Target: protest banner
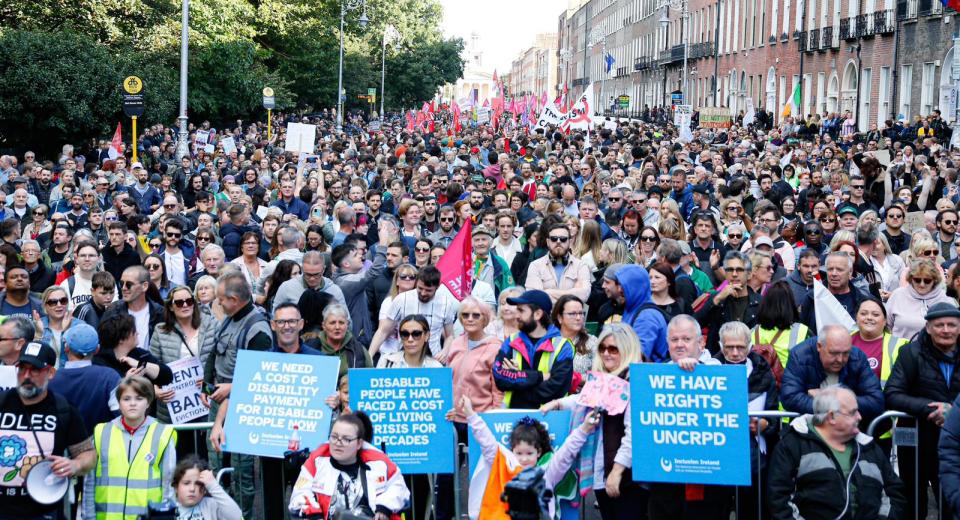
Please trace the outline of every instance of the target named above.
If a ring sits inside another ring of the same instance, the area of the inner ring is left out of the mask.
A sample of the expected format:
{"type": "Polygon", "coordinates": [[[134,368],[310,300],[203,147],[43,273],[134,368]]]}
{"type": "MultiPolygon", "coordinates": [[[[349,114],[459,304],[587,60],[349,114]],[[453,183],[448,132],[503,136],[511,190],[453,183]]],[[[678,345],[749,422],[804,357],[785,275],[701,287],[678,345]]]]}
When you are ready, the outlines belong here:
{"type": "Polygon", "coordinates": [[[747,485],[751,484],[747,377],[744,366],[698,366],[690,373],[673,364],[632,364],[630,368],[632,446],[645,448],[633,450],[633,478],[649,482],[732,485],[747,485]]]}
{"type": "Polygon", "coordinates": [[[199,358],[191,356],[167,364],[173,372],[173,382],[162,389],[167,390],[173,389],[175,393],[173,397],[167,404],[172,424],[182,424],[201,417],[209,416],[209,410],[200,400],[200,389],[197,383],[203,379],[203,371],[199,358]]]}
{"type": "Polygon", "coordinates": [[[286,138],[284,151],[293,152],[299,152],[313,154],[316,140],[316,125],[297,123],[288,123],[286,131],[286,138]]]}
{"type": "MultiPolygon", "coordinates": [[[[563,444],[570,432],[571,411],[552,411],[544,414],[537,410],[521,410],[495,409],[480,414],[481,419],[487,424],[497,441],[508,449],[510,448],[509,440],[514,426],[522,417],[529,416],[538,420],[545,426],[550,436],[552,447],[556,450],[563,444]]],[[[468,461],[470,474],[472,475],[481,456],[481,449],[470,430],[469,437],[468,461]]]]}
{"type": "Polygon", "coordinates": [[[367,413],[374,427],[372,444],[378,448],[383,447],[392,461],[406,474],[453,473],[455,468],[453,457],[456,443],[454,425],[445,419],[446,412],[453,408],[453,374],[450,368],[391,368],[387,369],[349,369],[351,409],[367,413]]]}
{"type": "Polygon", "coordinates": [[[268,457],[283,457],[296,425],[302,448],[314,449],[328,440],[331,412],[324,399],[334,393],[338,377],[340,360],[334,356],[322,356],[241,350],[238,354],[227,416],[224,429],[226,438],[225,451],[268,457]]]}
{"type": "Polygon", "coordinates": [[[537,128],[546,128],[548,125],[559,126],[563,124],[567,117],[567,113],[562,111],[552,102],[545,106],[538,117],[536,125],[537,128]]]}
{"type": "Polygon", "coordinates": [[[231,135],[222,139],[221,142],[223,149],[224,153],[228,155],[238,151],[235,140],[231,135]]]}
{"type": "Polygon", "coordinates": [[[690,127],[693,112],[692,105],[676,105],[674,108],[674,125],[678,127],[690,127]]]}
{"type": "Polygon", "coordinates": [[[909,234],[925,228],[925,217],[923,211],[912,211],[906,213],[903,226],[902,226],[904,232],[909,234]]]}
{"type": "Polygon", "coordinates": [[[588,372],[586,382],[578,395],[577,404],[591,408],[603,408],[609,415],[618,415],[624,413],[629,402],[629,387],[627,382],[615,375],[592,370],[588,372]]]}
{"type": "Polygon", "coordinates": [[[701,107],[699,111],[699,126],[702,128],[728,128],[732,126],[732,119],[729,113],[729,109],[724,107],[701,107]]]}
{"type": "Polygon", "coordinates": [[[11,366],[4,365],[6,366],[0,366],[0,390],[8,390],[17,386],[17,367],[10,365],[11,366]]]}
{"type": "Polygon", "coordinates": [[[477,110],[477,121],[476,119],[477,124],[484,124],[490,122],[491,116],[491,109],[486,107],[482,107],[477,110]]]}

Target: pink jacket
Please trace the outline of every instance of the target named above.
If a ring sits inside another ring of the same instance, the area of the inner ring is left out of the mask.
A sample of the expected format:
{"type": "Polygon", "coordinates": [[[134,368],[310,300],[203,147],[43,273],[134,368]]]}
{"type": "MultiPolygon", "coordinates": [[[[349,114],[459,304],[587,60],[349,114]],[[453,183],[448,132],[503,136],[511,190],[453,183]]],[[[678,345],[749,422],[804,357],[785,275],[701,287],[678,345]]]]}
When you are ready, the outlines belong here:
{"type": "MultiPolygon", "coordinates": [[[[498,390],[494,382],[492,366],[503,341],[493,336],[488,336],[482,340],[480,345],[472,349],[468,349],[466,333],[454,339],[448,354],[447,365],[453,369],[454,385],[454,403],[458,403],[464,394],[471,399],[474,408],[478,414],[491,409],[501,408],[503,399],[503,392],[498,390]]],[[[455,422],[465,423],[466,419],[460,410],[455,407],[455,422]]]]}

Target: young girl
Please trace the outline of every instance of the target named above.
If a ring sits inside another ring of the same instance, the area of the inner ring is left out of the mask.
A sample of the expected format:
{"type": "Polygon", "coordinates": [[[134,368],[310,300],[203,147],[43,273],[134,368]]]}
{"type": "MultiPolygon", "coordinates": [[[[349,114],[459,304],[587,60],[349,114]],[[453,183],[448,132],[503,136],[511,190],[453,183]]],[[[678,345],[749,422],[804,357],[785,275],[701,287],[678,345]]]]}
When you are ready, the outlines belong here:
{"type": "Polygon", "coordinates": [[[242,511],[233,499],[223,490],[206,462],[192,454],[179,463],[174,471],[171,485],[175,491],[178,509],[177,514],[177,520],[242,520],[242,511]]]}
{"type": "Polygon", "coordinates": [[[154,399],[154,384],[142,376],[129,376],[120,381],[115,394],[120,408],[121,416],[109,422],[96,425],[93,436],[97,457],[95,469],[84,479],[84,497],[93,499],[83,501],[84,519],[106,518],[119,509],[125,511],[126,515],[147,516],[151,508],[163,509],[174,505],[174,490],[169,484],[176,465],[176,433],[171,426],[160,423],[146,415],[154,399]]]}
{"type": "MultiPolygon", "coordinates": [[[[469,516],[471,520],[508,519],[507,506],[500,498],[506,484],[523,470],[538,465],[545,469],[544,480],[547,487],[552,490],[562,481],[577,457],[588,436],[596,427],[598,420],[595,413],[589,413],[580,427],[572,431],[558,451],[553,454],[547,429],[536,419],[526,416],[515,424],[511,434],[509,449],[498,442],[484,421],[475,412],[469,398],[465,396],[460,399],[460,405],[477,442],[481,446],[482,458],[471,479],[469,498],[469,516]]],[[[550,501],[550,518],[555,518],[555,502],[550,501]]]]}

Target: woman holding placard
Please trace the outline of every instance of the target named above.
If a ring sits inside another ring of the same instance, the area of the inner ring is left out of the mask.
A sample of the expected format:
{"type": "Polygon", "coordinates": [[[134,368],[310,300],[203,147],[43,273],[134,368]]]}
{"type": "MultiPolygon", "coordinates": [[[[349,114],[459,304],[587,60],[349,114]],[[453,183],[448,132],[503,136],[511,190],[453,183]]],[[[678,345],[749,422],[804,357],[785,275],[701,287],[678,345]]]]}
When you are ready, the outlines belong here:
{"type": "MultiPolygon", "coordinates": [[[[631,428],[628,402],[625,408],[619,415],[604,411],[600,415],[600,428],[586,440],[580,455],[580,482],[581,494],[593,488],[597,499],[602,518],[606,520],[646,519],[648,491],[634,481],[631,473],[632,459],[631,428]]],[[[625,382],[629,382],[629,364],[644,362],[639,340],[632,328],[622,322],[606,325],[601,331],[592,372],[617,377],[625,382]]],[[[573,395],[546,403],[540,408],[543,412],[561,409],[571,409],[575,411],[575,417],[586,416],[588,408],[578,403],[580,395],[588,398],[591,388],[589,383],[579,395],[573,395]]]]}

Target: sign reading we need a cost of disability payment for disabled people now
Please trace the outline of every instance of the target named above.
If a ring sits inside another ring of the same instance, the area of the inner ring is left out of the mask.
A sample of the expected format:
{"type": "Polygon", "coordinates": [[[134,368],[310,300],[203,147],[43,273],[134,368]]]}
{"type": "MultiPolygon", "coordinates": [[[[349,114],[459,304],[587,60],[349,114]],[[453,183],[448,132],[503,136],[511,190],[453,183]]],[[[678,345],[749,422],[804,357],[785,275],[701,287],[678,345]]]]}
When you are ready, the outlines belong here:
{"type": "Polygon", "coordinates": [[[225,450],[245,454],[281,458],[287,449],[295,428],[300,447],[313,449],[328,441],[331,411],[324,400],[335,391],[340,361],[338,357],[240,350],[238,354],[227,416],[224,429],[226,440],[225,450]]]}
{"type": "Polygon", "coordinates": [[[747,377],[744,366],[697,366],[690,373],[673,364],[635,364],[630,366],[632,441],[634,448],[633,475],[645,481],[699,484],[747,485],[751,484],[747,377]]]}

